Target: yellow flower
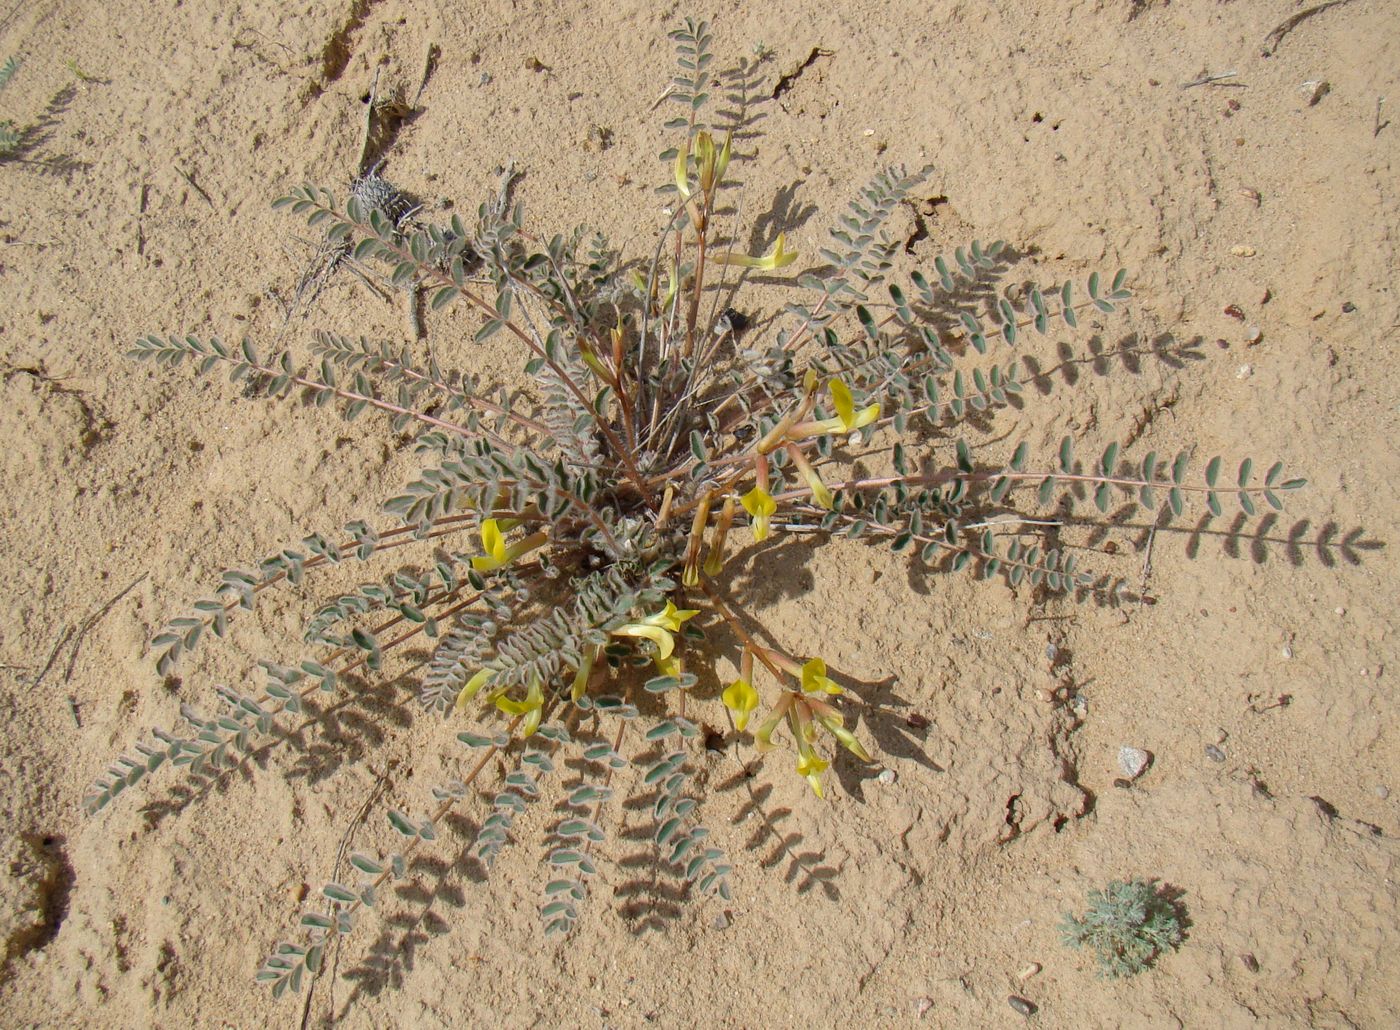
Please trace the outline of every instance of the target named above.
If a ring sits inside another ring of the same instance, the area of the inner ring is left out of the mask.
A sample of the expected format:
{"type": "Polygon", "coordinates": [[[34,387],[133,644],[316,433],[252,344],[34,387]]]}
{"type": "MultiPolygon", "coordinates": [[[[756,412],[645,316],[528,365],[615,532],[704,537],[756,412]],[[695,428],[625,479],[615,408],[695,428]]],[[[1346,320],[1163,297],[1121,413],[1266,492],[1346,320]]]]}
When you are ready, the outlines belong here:
{"type": "Polygon", "coordinates": [[[800,751],[797,761],[797,772],[807,779],[817,797],[824,800],[824,794],[821,782],[820,776],[830,765],[829,761],[824,760],[811,749],[807,748],[800,751]]]}
{"type": "Polygon", "coordinates": [[[584,659],[577,672],[571,686],[571,700],[576,703],[583,697],[595,662],[600,651],[600,647],[594,646],[585,652],[584,659]]]}
{"type": "Polygon", "coordinates": [[[881,408],[878,403],[867,406],[858,413],[854,410],[853,398],[849,390],[840,379],[833,379],[828,383],[841,427],[848,433],[874,422],[879,416],[881,408]]]}
{"type": "Polygon", "coordinates": [[[832,495],[796,444],[788,443],[787,451],[797,469],[809,486],[814,500],[820,507],[829,510],[833,507],[834,499],[832,495]]]}
{"type": "Polygon", "coordinates": [[[532,534],[509,546],[505,544],[504,533],[518,524],[510,519],[503,525],[494,518],[488,518],[481,522],[481,537],[484,554],[472,559],[472,567],[479,572],[488,572],[506,565],[521,555],[546,543],[547,535],[542,531],[532,534]]]}
{"type": "Polygon", "coordinates": [[[679,631],[682,624],[699,613],[699,610],[689,610],[677,609],[673,602],[668,600],[663,611],[648,617],[642,621],[648,624],[661,626],[673,632],[679,631]]]}
{"type": "Polygon", "coordinates": [[[711,541],[710,548],[704,567],[705,574],[712,577],[718,576],[723,567],[725,547],[729,531],[735,515],[735,503],[733,495],[727,496],[711,541]]]}
{"type": "Polygon", "coordinates": [[[784,690],[782,696],[768,716],[755,732],[755,746],[759,752],[766,752],[772,750],[775,746],[772,742],[771,737],[778,724],[787,714],[791,708],[796,697],[792,691],[784,690]]]}
{"type": "Polygon", "coordinates": [[[689,199],[691,192],[688,182],[687,166],[690,147],[689,138],[686,142],[677,152],[674,165],[674,180],[678,191],[683,199],[689,199]]]}
{"type": "Polygon", "coordinates": [[[812,714],[844,747],[863,761],[868,762],[874,761],[855,735],[844,727],[844,718],[838,710],[825,702],[812,698],[805,701],[812,714]]]}
{"type": "Polygon", "coordinates": [[[463,710],[486,683],[494,670],[488,669],[481,669],[467,682],[459,693],[454,706],[456,710],[463,710]]]}
{"type": "Polygon", "coordinates": [[[767,271],[777,270],[793,263],[797,257],[797,251],[786,250],[785,234],[780,232],[772,250],[763,257],[759,258],[728,252],[717,255],[715,259],[719,264],[732,265],[767,271]]]}
{"type": "Polygon", "coordinates": [[[541,681],[537,678],[531,682],[525,701],[518,702],[504,695],[497,697],[495,703],[498,709],[509,715],[524,715],[525,719],[522,728],[522,737],[530,737],[540,725],[544,700],[541,681]]]}
{"type": "Polygon", "coordinates": [[[718,183],[722,181],[732,157],[732,130],[727,133],[723,144],[716,160],[714,174],[714,181],[718,183]]]}
{"type": "Polygon", "coordinates": [[[827,668],[823,660],[819,658],[813,658],[803,665],[801,673],[801,683],[803,691],[807,693],[822,692],[829,694],[840,694],[844,692],[842,688],[827,676],[827,668]]]}
{"type": "Polygon", "coordinates": [[[736,727],[740,732],[745,729],[751,713],[757,706],[759,699],[755,688],[747,681],[741,678],[734,681],[722,694],[723,703],[733,713],[736,727]]]}
{"type": "Polygon", "coordinates": [[[639,622],[626,624],[611,631],[615,635],[647,638],[657,646],[657,661],[664,661],[670,657],[674,650],[674,640],[673,633],[679,631],[681,624],[698,614],[698,610],[682,610],[675,607],[674,603],[668,600],[664,610],[653,615],[646,617],[639,622]]]}
{"type": "Polygon", "coordinates": [[[756,486],[741,498],[741,503],[752,519],[752,531],[755,542],[763,542],[770,534],[770,519],[777,509],[776,500],[761,486],[756,486]]]}

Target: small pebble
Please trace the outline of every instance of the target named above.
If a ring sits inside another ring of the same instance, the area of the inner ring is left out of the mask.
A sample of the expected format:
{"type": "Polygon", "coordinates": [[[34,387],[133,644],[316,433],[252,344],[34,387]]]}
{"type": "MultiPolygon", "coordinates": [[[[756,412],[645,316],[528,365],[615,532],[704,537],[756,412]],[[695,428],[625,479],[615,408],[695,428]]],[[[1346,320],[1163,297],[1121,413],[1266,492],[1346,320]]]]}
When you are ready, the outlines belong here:
{"type": "Polygon", "coordinates": [[[1025,1017],[1029,1017],[1035,1014],[1038,1007],[1026,999],[1015,995],[1008,996],[1008,1003],[1013,1010],[1025,1017]]]}
{"type": "Polygon", "coordinates": [[[1237,369],[1236,376],[1237,380],[1245,380],[1252,376],[1253,372],[1252,364],[1244,364],[1237,369]]]}
{"type": "Polygon", "coordinates": [[[1144,750],[1129,746],[1122,746],[1118,754],[1119,767],[1129,779],[1136,779],[1147,769],[1151,761],[1151,754],[1144,750]]]}
{"type": "Polygon", "coordinates": [[[1250,346],[1257,345],[1262,339],[1262,331],[1258,325],[1251,325],[1246,335],[1246,343],[1250,346]]]}
{"type": "Polygon", "coordinates": [[[1204,749],[1206,756],[1217,762],[1224,762],[1226,758],[1225,753],[1218,747],[1214,745],[1206,745],[1204,749]]]}
{"type": "Polygon", "coordinates": [[[1231,254],[1240,257],[1250,257],[1254,256],[1258,253],[1254,247],[1241,245],[1238,245],[1231,248],[1231,254]]]}
{"type": "Polygon", "coordinates": [[[1284,659],[1292,659],[1294,655],[1291,645],[1284,645],[1281,650],[1281,654],[1284,659]]]}
{"type": "Polygon", "coordinates": [[[722,931],[728,928],[731,924],[731,920],[727,912],[721,910],[713,919],[711,923],[713,929],[722,931]]]}
{"type": "Polygon", "coordinates": [[[1250,973],[1258,973],[1260,967],[1258,962],[1254,955],[1250,953],[1243,953],[1239,956],[1241,962],[1250,973]]]}
{"type": "Polygon", "coordinates": [[[881,771],[876,777],[877,781],[883,784],[888,785],[895,783],[897,778],[896,772],[892,769],[887,768],[881,771]]]}
{"type": "Polygon", "coordinates": [[[916,999],[914,1003],[914,1010],[917,1018],[922,1019],[925,1015],[932,1007],[934,1003],[932,999],[926,996],[923,996],[916,999]]]}
{"type": "Polygon", "coordinates": [[[1244,321],[1245,317],[1245,313],[1239,305],[1235,304],[1230,304],[1223,309],[1223,313],[1228,316],[1240,321],[1244,321]]]}
{"type": "Polygon", "coordinates": [[[1039,973],[1042,968],[1041,964],[1035,962],[1031,962],[1024,967],[1017,975],[1017,979],[1023,982],[1033,977],[1039,973]]]}
{"type": "Polygon", "coordinates": [[[1374,792],[1377,798],[1384,800],[1388,799],[1390,793],[1389,788],[1383,785],[1380,785],[1374,788],[1374,792]]]}
{"type": "Polygon", "coordinates": [[[1127,790],[1132,788],[1132,780],[1120,777],[1113,780],[1112,784],[1115,788],[1127,790]]]}
{"type": "Polygon", "coordinates": [[[1344,616],[1346,612],[1346,608],[1338,606],[1334,609],[1334,613],[1338,616],[1344,616]]]}
{"type": "Polygon", "coordinates": [[[1345,313],[1353,313],[1356,309],[1355,304],[1349,301],[1342,304],[1342,311],[1345,313]]]}
{"type": "Polygon", "coordinates": [[[929,723],[926,717],[916,712],[912,712],[906,718],[906,725],[914,729],[924,729],[928,727],[929,723]]]}
{"type": "Polygon", "coordinates": [[[1058,650],[1055,644],[1051,643],[1046,645],[1045,652],[1046,659],[1052,663],[1056,661],[1058,654],[1058,650]]]}

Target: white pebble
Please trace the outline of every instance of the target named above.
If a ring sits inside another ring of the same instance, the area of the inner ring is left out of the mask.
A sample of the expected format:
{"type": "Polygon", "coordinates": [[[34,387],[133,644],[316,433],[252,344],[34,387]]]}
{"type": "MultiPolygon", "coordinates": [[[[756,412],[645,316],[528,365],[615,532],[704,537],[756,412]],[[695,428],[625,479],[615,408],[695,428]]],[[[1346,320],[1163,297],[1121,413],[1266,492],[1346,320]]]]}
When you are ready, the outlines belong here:
{"type": "Polygon", "coordinates": [[[1132,779],[1138,778],[1147,768],[1152,760],[1149,752],[1135,747],[1125,746],[1120,749],[1118,756],[1119,766],[1124,775],[1132,779]]]}
{"type": "Polygon", "coordinates": [[[1281,654],[1284,659],[1292,659],[1294,655],[1291,645],[1284,645],[1281,650],[1281,654]]]}
{"type": "Polygon", "coordinates": [[[880,783],[888,785],[896,782],[897,776],[896,772],[892,769],[884,769],[878,774],[876,778],[880,783]]]}
{"type": "Polygon", "coordinates": [[[1339,606],[1334,609],[1335,614],[1338,616],[1344,616],[1347,610],[1343,607],[1339,606]]]}
{"type": "Polygon", "coordinates": [[[1239,367],[1236,373],[1236,379],[1243,380],[1249,378],[1253,373],[1252,365],[1248,364],[1244,364],[1239,367]]]}

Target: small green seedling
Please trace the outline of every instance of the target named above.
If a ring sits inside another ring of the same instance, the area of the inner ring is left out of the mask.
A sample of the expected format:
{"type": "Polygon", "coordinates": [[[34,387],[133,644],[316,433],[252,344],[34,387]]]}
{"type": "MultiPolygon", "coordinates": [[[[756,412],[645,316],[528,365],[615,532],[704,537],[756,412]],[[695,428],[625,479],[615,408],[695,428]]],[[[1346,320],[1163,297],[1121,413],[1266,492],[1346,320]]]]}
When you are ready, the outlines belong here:
{"type": "Polygon", "coordinates": [[[1112,979],[1134,975],[1149,967],[1160,953],[1178,947],[1184,936],[1183,919],[1178,907],[1168,894],[1149,881],[1135,879],[1129,882],[1111,881],[1105,891],[1091,890],[1088,897],[1089,909],[1081,918],[1067,913],[1061,926],[1064,945],[1075,947],[1090,946],[1094,949],[1101,976],[1112,979]]]}

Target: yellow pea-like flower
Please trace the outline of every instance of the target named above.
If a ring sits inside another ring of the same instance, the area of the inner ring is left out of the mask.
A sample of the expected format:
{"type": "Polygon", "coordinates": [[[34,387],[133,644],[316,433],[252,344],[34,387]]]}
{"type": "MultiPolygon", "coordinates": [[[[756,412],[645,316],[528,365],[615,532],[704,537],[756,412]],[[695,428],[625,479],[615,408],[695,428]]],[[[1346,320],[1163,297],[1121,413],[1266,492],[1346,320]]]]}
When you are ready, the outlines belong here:
{"type": "Polygon", "coordinates": [[[613,635],[639,637],[651,640],[657,647],[657,659],[662,662],[670,658],[674,650],[674,633],[678,631],[683,623],[698,614],[698,610],[689,610],[677,609],[673,602],[668,600],[665,607],[662,611],[646,617],[639,622],[627,624],[612,630],[613,635]]]}
{"type": "Polygon", "coordinates": [[[834,497],[796,444],[788,443],[787,452],[799,473],[807,483],[812,493],[813,499],[820,507],[829,510],[833,507],[834,497]]]}
{"type": "Polygon", "coordinates": [[[688,179],[687,165],[689,156],[689,139],[686,143],[678,149],[674,165],[674,179],[676,187],[682,198],[688,200],[691,195],[688,179]]]}
{"type": "Polygon", "coordinates": [[[817,797],[824,800],[824,793],[821,781],[821,773],[831,766],[829,762],[823,759],[811,749],[805,749],[799,752],[797,763],[797,770],[799,774],[806,778],[817,797]]]}
{"type": "Polygon", "coordinates": [[[548,538],[544,531],[536,532],[509,546],[505,542],[504,533],[518,523],[508,520],[504,526],[497,519],[489,518],[481,522],[481,540],[485,554],[472,558],[472,567],[479,572],[488,572],[504,566],[524,554],[544,544],[548,538]]]}
{"type": "Polygon", "coordinates": [[[829,383],[829,388],[837,414],[837,421],[841,429],[848,433],[861,428],[875,421],[879,416],[881,408],[878,403],[867,406],[859,412],[855,411],[852,393],[840,379],[833,378],[829,383]]]}
{"type": "Polygon", "coordinates": [[[481,669],[467,682],[459,693],[454,706],[455,710],[463,710],[487,682],[493,671],[489,669],[481,669]]]}
{"type": "Polygon", "coordinates": [[[540,726],[544,698],[540,680],[536,679],[531,683],[525,701],[516,701],[504,695],[497,697],[495,703],[498,709],[509,715],[524,715],[525,719],[522,728],[522,737],[530,737],[540,726]]]}
{"type": "Polygon", "coordinates": [[[770,534],[770,520],[777,507],[775,499],[766,490],[756,485],[741,498],[741,503],[752,519],[752,531],[755,542],[763,542],[770,534]]]}
{"type": "Polygon", "coordinates": [[[785,234],[780,232],[772,250],[766,256],[758,258],[732,252],[728,252],[717,255],[715,259],[719,264],[732,265],[766,271],[778,270],[791,264],[797,259],[797,251],[786,249],[785,234]]]}
{"type": "Polygon", "coordinates": [[[722,694],[722,701],[734,716],[736,728],[741,732],[745,729],[752,711],[757,707],[759,699],[756,689],[746,680],[741,678],[734,681],[722,694]]]}
{"type": "Polygon", "coordinates": [[[801,683],[803,691],[807,693],[821,692],[829,694],[840,694],[844,692],[842,688],[827,676],[827,668],[824,661],[819,658],[813,658],[803,665],[801,675],[801,683]]]}

